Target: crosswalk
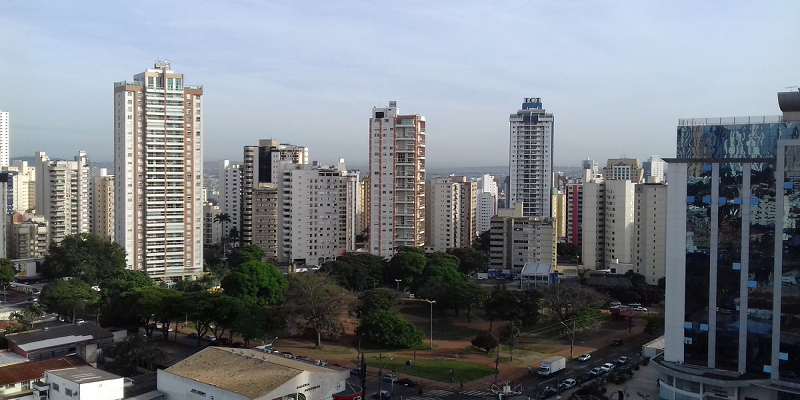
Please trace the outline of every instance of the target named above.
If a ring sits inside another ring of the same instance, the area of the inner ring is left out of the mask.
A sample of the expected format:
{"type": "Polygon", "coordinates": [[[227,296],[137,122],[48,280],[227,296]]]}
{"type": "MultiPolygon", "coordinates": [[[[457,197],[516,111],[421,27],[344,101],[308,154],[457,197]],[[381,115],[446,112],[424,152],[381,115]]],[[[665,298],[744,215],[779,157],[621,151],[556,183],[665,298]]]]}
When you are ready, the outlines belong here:
{"type": "Polygon", "coordinates": [[[460,394],[471,396],[471,397],[475,397],[484,398],[492,396],[492,397],[496,397],[497,396],[492,393],[487,391],[477,390],[472,390],[468,391],[464,391],[460,394]]]}
{"type": "Polygon", "coordinates": [[[434,389],[436,390],[431,390],[427,392],[420,396],[414,396],[406,398],[409,400],[439,400],[444,397],[451,396],[454,392],[438,389],[434,389]]]}

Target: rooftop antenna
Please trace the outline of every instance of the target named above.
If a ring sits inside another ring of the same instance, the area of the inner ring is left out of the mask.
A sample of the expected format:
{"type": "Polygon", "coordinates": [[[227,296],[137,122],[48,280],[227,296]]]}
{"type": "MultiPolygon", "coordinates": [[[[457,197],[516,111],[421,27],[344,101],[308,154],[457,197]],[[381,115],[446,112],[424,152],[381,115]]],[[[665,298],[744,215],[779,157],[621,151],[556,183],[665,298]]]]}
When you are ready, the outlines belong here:
{"type": "Polygon", "coordinates": [[[799,92],[800,90],[800,86],[789,86],[787,87],[784,88],[790,90],[797,89],[799,92]]]}

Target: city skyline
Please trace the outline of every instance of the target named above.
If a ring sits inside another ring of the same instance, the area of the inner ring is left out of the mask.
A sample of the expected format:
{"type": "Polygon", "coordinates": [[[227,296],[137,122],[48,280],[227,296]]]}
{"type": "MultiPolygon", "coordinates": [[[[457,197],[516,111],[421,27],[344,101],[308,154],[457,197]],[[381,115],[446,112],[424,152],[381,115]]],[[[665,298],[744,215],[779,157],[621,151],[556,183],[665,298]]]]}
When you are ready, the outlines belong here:
{"type": "Polygon", "coordinates": [[[132,9],[105,3],[84,11],[60,4],[10,4],[0,18],[0,31],[7,40],[1,46],[6,57],[0,67],[0,109],[11,112],[11,157],[29,156],[40,150],[62,159],[85,149],[95,162],[113,161],[113,126],[107,103],[114,93],[111,82],[159,59],[171,59],[174,68],[192,76],[188,84],[203,83],[208,93],[206,160],[236,159],[242,146],[265,136],[310,147],[312,159],[331,164],[343,156],[351,165],[366,165],[368,155],[363,124],[371,106],[382,107],[395,100],[429,118],[429,168],[506,164],[508,157],[507,113],[525,97],[540,97],[557,117],[554,132],[554,164],[570,166],[587,157],[601,160],[625,156],[643,159],[652,154],[674,156],[674,125],[677,118],[694,117],[699,109],[712,116],[774,114],[774,92],[798,83],[794,66],[800,56],[783,50],[799,33],[794,25],[780,23],[800,7],[791,1],[765,4],[732,3],[721,9],[712,5],[681,3],[602,4],[589,2],[520,4],[492,7],[476,2],[452,4],[364,4],[344,2],[307,8],[291,3],[204,5],[181,17],[148,13],[148,4],[132,9]],[[56,87],[78,81],[65,91],[34,91],[29,85],[56,87]],[[715,93],[713,105],[691,93],[715,93]],[[127,13],[125,30],[113,23],[127,13]],[[781,63],[764,63],[780,53],[781,63]],[[771,29],[740,29],[761,24],[771,29]]]}

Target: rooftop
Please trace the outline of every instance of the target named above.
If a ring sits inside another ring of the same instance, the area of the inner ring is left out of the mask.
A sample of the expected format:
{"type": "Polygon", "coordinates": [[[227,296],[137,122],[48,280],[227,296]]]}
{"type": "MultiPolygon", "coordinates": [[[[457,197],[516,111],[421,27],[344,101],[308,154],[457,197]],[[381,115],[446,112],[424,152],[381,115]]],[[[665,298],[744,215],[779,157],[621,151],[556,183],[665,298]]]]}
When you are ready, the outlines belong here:
{"type": "Polygon", "coordinates": [[[26,362],[7,366],[0,368],[0,386],[26,381],[35,380],[42,377],[45,371],[78,366],[85,366],[86,362],[75,356],[68,356],[70,357],[51,359],[34,362],[26,362]]]}
{"type": "Polygon", "coordinates": [[[81,366],[77,367],[60,369],[52,369],[48,371],[49,374],[57,376],[69,381],[80,385],[81,384],[118,379],[123,379],[122,377],[90,366],[81,366]]]}
{"type": "Polygon", "coordinates": [[[184,360],[166,369],[165,372],[233,392],[252,399],[266,395],[287,381],[306,371],[321,373],[339,373],[338,369],[318,366],[314,364],[284,358],[280,356],[268,354],[252,350],[208,347],[203,350],[184,360]]]}
{"type": "Polygon", "coordinates": [[[106,338],[112,338],[113,334],[90,322],[86,322],[79,324],[73,324],[6,335],[7,340],[26,352],[69,344],[77,343],[106,338]]]}
{"type": "Polygon", "coordinates": [[[714,125],[760,124],[771,123],[782,123],[784,118],[780,115],[772,115],[770,116],[753,116],[731,117],[699,118],[679,119],[678,126],[691,126],[714,125]]]}

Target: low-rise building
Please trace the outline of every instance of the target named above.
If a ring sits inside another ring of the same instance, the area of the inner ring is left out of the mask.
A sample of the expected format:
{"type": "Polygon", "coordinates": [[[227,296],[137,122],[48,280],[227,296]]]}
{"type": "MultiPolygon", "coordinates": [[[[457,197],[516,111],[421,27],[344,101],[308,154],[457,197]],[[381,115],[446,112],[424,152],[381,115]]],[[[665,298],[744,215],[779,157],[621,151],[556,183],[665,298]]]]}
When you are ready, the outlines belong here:
{"type": "Polygon", "coordinates": [[[40,329],[6,335],[9,350],[14,352],[32,361],[36,361],[76,354],[88,363],[95,365],[103,349],[109,348],[113,343],[114,335],[91,322],[80,323],[40,329]]]}
{"type": "Polygon", "coordinates": [[[313,363],[289,359],[253,350],[208,347],[203,350],[164,370],[159,370],[157,377],[158,391],[165,394],[165,400],[196,398],[241,400],[248,399],[266,400],[291,398],[296,399],[317,400],[330,399],[347,388],[347,378],[351,375],[348,370],[335,367],[320,366],[313,363]]]}
{"type": "Polygon", "coordinates": [[[59,400],[63,399],[78,400],[116,400],[124,398],[124,378],[114,374],[88,366],[81,366],[69,368],[49,370],[44,373],[44,382],[35,385],[34,394],[36,399],[41,399],[42,392],[46,391],[48,400],[59,400]]]}
{"type": "Polygon", "coordinates": [[[17,399],[32,395],[34,386],[36,382],[41,380],[46,371],[87,365],[84,361],[74,355],[69,357],[57,358],[42,361],[32,362],[26,362],[0,367],[0,398],[5,399],[17,399]]]}

